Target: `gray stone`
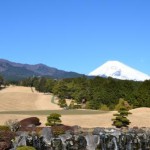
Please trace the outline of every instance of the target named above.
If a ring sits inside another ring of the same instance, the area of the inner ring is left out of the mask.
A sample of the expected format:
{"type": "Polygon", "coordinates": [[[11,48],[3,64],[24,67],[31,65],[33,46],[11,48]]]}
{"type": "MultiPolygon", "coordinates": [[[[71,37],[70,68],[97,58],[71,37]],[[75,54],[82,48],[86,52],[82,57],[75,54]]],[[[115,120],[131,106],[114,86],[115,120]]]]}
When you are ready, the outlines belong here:
{"type": "Polygon", "coordinates": [[[59,135],[59,137],[61,140],[63,145],[63,149],[67,148],[66,147],[67,141],[66,143],[67,140],[72,138],[72,135],[68,132],[65,134],[59,135]]]}
{"type": "Polygon", "coordinates": [[[86,142],[87,140],[87,145],[86,149],[89,150],[95,150],[99,142],[99,136],[97,135],[93,135],[89,134],[85,136],[86,142]]]}
{"type": "Polygon", "coordinates": [[[28,133],[26,132],[21,132],[23,133],[19,133],[21,134],[15,138],[15,143],[13,143],[17,146],[26,146],[26,139],[28,135],[28,133]]]}
{"type": "Polygon", "coordinates": [[[95,129],[94,127],[93,134],[95,135],[99,135],[100,132],[104,132],[105,128],[96,127],[95,129]]]}
{"type": "Polygon", "coordinates": [[[50,142],[52,137],[53,137],[52,130],[50,127],[44,127],[41,132],[41,136],[42,136],[44,141],[49,145],[50,142]]]}

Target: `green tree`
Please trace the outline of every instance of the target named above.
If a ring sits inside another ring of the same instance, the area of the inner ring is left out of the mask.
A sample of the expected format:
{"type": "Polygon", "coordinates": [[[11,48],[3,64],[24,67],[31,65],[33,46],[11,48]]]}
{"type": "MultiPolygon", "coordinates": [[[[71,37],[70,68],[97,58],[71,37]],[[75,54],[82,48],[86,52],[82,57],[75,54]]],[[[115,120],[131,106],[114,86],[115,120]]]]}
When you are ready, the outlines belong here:
{"type": "Polygon", "coordinates": [[[48,92],[52,93],[53,85],[54,87],[55,81],[52,79],[47,79],[45,85],[45,91],[48,92]]]}
{"type": "Polygon", "coordinates": [[[100,109],[101,110],[105,111],[109,111],[109,107],[105,104],[101,104],[100,109]]]}
{"type": "Polygon", "coordinates": [[[74,109],[75,103],[73,100],[70,102],[69,109],[74,109]]]}
{"type": "Polygon", "coordinates": [[[128,110],[130,110],[132,108],[127,101],[125,101],[122,97],[121,99],[120,97],[119,102],[115,107],[115,110],[119,110],[123,107],[127,109],[128,110]]]}
{"type": "Polygon", "coordinates": [[[113,124],[112,125],[118,128],[124,127],[128,127],[128,125],[132,122],[130,122],[128,118],[127,120],[127,116],[132,113],[128,112],[128,110],[124,107],[123,107],[121,108],[120,109],[117,114],[115,114],[113,115],[117,117],[113,119],[112,118],[113,124]]]}
{"type": "Polygon", "coordinates": [[[55,84],[54,88],[53,86],[53,91],[54,95],[57,95],[60,99],[64,99],[67,98],[68,90],[66,89],[68,89],[66,84],[65,81],[61,80],[56,83],[58,84],[55,84]]]}
{"type": "Polygon", "coordinates": [[[100,108],[100,102],[97,100],[91,100],[87,102],[86,103],[86,108],[89,109],[94,109],[92,110],[96,109],[96,110],[100,108]]]}
{"type": "Polygon", "coordinates": [[[4,82],[4,80],[2,76],[0,74],[0,89],[1,87],[1,86],[4,82]]]}
{"type": "Polygon", "coordinates": [[[150,80],[147,80],[143,82],[142,83],[138,89],[136,95],[137,108],[138,107],[150,107],[150,80]]]}
{"type": "Polygon", "coordinates": [[[100,78],[102,77],[88,78],[84,76],[83,77],[75,78],[61,79],[55,80],[47,78],[39,77],[29,78],[23,81],[22,80],[22,85],[26,86],[30,86],[33,85],[37,91],[42,92],[51,92],[55,95],[60,99],[73,99],[76,103],[81,104],[83,99],[85,99],[86,103],[86,108],[93,109],[99,109],[102,105],[105,110],[106,106],[111,110],[115,110],[113,109],[119,110],[122,106],[130,107],[127,109],[131,109],[130,105],[134,108],[139,107],[150,107],[150,80],[148,81],[140,82],[112,79],[114,78],[100,78]],[[120,102],[119,98],[121,98],[128,101],[126,101],[120,102]]]}
{"type": "Polygon", "coordinates": [[[49,126],[53,126],[61,123],[62,122],[60,118],[61,116],[62,115],[55,113],[50,114],[47,118],[47,123],[44,125],[49,126]]]}
{"type": "Polygon", "coordinates": [[[41,92],[42,92],[46,93],[47,91],[46,92],[46,87],[45,87],[47,79],[43,77],[41,79],[40,77],[38,90],[41,92]]]}
{"type": "Polygon", "coordinates": [[[60,104],[58,105],[62,108],[67,107],[67,104],[65,99],[60,99],[58,104],[60,104]]]}

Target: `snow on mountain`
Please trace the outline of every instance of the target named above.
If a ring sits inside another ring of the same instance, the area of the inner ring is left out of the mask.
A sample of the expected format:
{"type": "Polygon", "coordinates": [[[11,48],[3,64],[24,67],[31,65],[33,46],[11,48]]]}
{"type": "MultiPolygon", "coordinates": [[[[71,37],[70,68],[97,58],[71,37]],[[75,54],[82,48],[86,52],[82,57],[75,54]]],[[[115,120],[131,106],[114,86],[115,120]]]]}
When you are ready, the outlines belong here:
{"type": "Polygon", "coordinates": [[[123,80],[129,80],[140,81],[149,80],[150,78],[150,76],[130,67],[118,61],[108,61],[105,63],[104,64],[88,74],[91,76],[97,76],[106,77],[110,77],[123,80]]]}

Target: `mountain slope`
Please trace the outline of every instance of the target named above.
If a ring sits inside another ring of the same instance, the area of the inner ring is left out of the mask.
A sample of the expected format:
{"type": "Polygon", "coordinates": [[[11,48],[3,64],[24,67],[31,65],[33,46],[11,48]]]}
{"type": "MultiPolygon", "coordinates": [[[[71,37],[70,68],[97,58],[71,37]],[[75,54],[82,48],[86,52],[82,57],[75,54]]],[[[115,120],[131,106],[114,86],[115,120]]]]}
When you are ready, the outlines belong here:
{"type": "Polygon", "coordinates": [[[130,67],[118,61],[108,61],[90,73],[89,74],[89,75],[96,76],[106,77],[110,77],[123,80],[127,80],[142,81],[150,79],[150,76],[130,67]]]}
{"type": "Polygon", "coordinates": [[[75,72],[69,72],[61,70],[59,70],[55,68],[49,67],[43,64],[39,64],[33,65],[17,63],[2,59],[0,59],[0,74],[4,76],[5,79],[15,80],[19,80],[25,78],[35,76],[45,76],[55,78],[66,78],[79,77],[83,75],[75,72]]]}

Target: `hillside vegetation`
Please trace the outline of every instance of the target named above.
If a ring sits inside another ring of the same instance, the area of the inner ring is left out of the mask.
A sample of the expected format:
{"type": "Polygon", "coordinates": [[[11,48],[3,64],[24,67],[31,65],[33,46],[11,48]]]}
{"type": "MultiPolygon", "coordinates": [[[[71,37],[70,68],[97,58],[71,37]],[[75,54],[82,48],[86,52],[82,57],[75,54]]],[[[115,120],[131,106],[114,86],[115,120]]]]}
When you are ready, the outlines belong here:
{"type": "Polygon", "coordinates": [[[74,72],[69,72],[57,69],[57,68],[50,67],[43,64],[38,64],[32,65],[28,64],[24,64],[8,61],[9,60],[0,59],[0,74],[3,75],[4,79],[11,81],[17,81],[22,80],[29,77],[38,76],[44,76],[54,78],[60,78],[58,79],[65,78],[70,78],[83,76],[81,74],[74,72]]]}
{"type": "Polygon", "coordinates": [[[47,78],[29,78],[21,82],[21,85],[35,87],[36,90],[40,92],[48,92],[53,93],[53,94],[58,96],[60,100],[67,99],[71,99],[75,100],[78,104],[83,104],[83,101],[85,104],[85,108],[94,109],[98,109],[105,108],[110,110],[114,110],[120,99],[124,99],[130,107],[134,108],[141,107],[150,107],[150,80],[147,80],[143,82],[139,82],[124,80],[118,80],[110,78],[105,78],[97,77],[90,79],[83,76],[83,77],[67,79],[57,80],[55,80],[47,78]]]}

